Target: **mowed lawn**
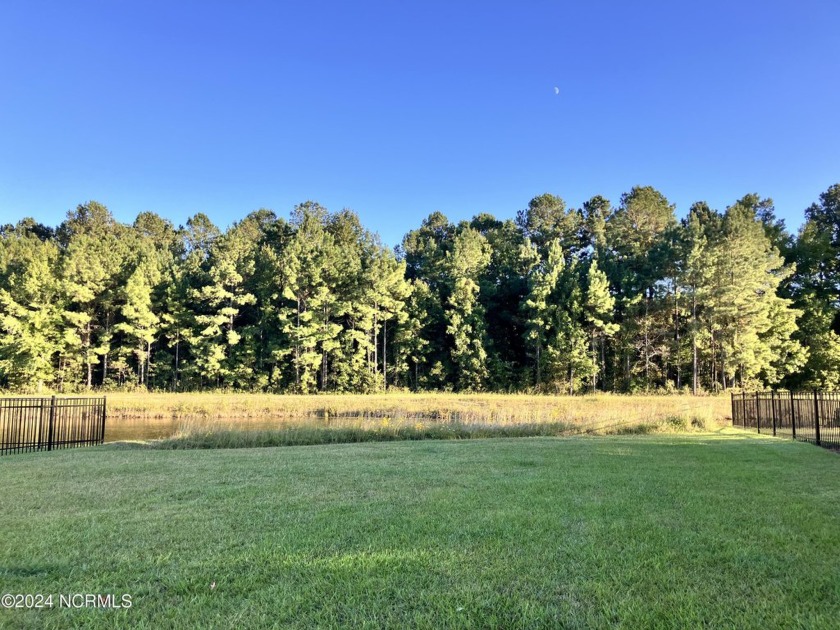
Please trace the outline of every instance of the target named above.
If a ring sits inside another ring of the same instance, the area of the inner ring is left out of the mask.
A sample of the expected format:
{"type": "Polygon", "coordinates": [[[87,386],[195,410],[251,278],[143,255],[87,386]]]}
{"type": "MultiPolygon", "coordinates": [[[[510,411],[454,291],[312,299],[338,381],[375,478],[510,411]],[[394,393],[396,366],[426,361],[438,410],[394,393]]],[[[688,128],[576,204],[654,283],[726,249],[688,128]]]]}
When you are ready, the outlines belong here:
{"type": "Polygon", "coordinates": [[[405,442],[230,450],[173,451],[108,447],[0,458],[0,593],[127,593],[133,597],[130,610],[0,610],[0,623],[7,627],[202,628],[299,627],[673,627],[836,628],[840,607],[840,456],[816,447],[727,429],[710,434],[405,442]]]}

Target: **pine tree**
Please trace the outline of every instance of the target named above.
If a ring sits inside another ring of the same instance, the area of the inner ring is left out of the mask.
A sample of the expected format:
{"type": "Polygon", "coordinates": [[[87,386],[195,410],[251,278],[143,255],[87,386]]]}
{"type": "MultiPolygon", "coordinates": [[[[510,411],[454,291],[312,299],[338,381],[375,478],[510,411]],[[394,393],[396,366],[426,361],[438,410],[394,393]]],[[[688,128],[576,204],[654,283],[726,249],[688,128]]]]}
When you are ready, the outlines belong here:
{"type": "Polygon", "coordinates": [[[762,375],[771,383],[777,383],[781,377],[796,369],[805,360],[805,353],[799,344],[790,344],[786,340],[796,329],[796,311],[791,308],[791,301],[778,296],[777,291],[781,282],[794,271],[784,263],[777,249],[773,247],[755,213],[755,208],[742,202],[738,202],[726,210],[722,240],[717,244],[718,278],[719,291],[714,308],[719,313],[722,327],[720,356],[724,388],[737,380],[742,387],[759,383],[762,375]],[[783,352],[776,357],[774,350],[783,352]]]}
{"type": "Polygon", "coordinates": [[[5,386],[17,391],[41,391],[46,387],[51,387],[55,377],[53,359],[59,348],[61,319],[60,286],[58,279],[59,250],[52,240],[43,241],[22,221],[15,229],[5,232],[0,238],[0,386],[5,386]]]}
{"type": "MultiPolygon", "coordinates": [[[[66,325],[61,349],[60,366],[63,387],[65,379],[71,386],[80,382],[88,389],[94,386],[94,367],[105,361],[110,353],[111,328],[115,315],[117,297],[131,240],[126,227],[116,223],[107,208],[96,202],[88,202],[71,211],[57,231],[57,237],[62,248],[62,267],[61,276],[66,325]]],[[[106,380],[107,374],[102,374],[101,383],[106,380]]]]}
{"type": "Polygon", "coordinates": [[[565,202],[562,198],[547,193],[531,199],[527,208],[518,212],[516,222],[525,237],[529,238],[537,247],[543,255],[547,255],[547,249],[552,241],[557,240],[567,257],[575,256],[583,245],[581,238],[581,232],[584,222],[582,213],[574,209],[567,209],[565,202]]]}
{"type": "Polygon", "coordinates": [[[121,308],[122,321],[114,327],[116,331],[124,333],[133,344],[137,367],[137,385],[147,386],[151,363],[151,345],[155,340],[160,328],[160,318],[153,310],[153,288],[160,280],[160,273],[154,259],[146,258],[140,262],[129,277],[123,290],[123,304],[121,308]]]}
{"type": "Polygon", "coordinates": [[[526,318],[526,328],[525,339],[534,360],[535,384],[538,390],[541,387],[545,361],[544,351],[548,344],[548,337],[551,326],[556,316],[557,307],[549,300],[556,291],[559,280],[565,266],[563,254],[559,239],[553,239],[548,246],[547,259],[541,263],[537,248],[527,239],[521,250],[520,257],[524,268],[530,269],[528,286],[529,290],[523,305],[526,318]]]}
{"type": "Polygon", "coordinates": [[[488,373],[486,361],[484,314],[478,299],[479,287],[477,279],[490,260],[489,245],[483,236],[471,228],[464,228],[455,238],[452,251],[447,254],[445,265],[450,279],[451,287],[446,309],[447,331],[453,342],[451,356],[455,371],[455,385],[459,390],[480,391],[484,389],[488,373]]]}
{"type": "Polygon", "coordinates": [[[297,207],[292,222],[296,232],[283,253],[282,264],[284,271],[282,296],[286,301],[279,314],[283,332],[289,336],[291,343],[291,358],[294,369],[294,391],[301,393],[311,393],[317,389],[321,378],[321,388],[325,385],[322,372],[324,353],[332,350],[340,327],[330,322],[330,311],[335,299],[327,283],[329,272],[329,253],[333,250],[332,236],[325,231],[328,214],[321,206],[309,202],[297,207]]]}
{"type": "Polygon", "coordinates": [[[426,361],[426,356],[431,342],[422,335],[428,316],[428,306],[432,299],[428,285],[421,280],[415,280],[409,283],[409,289],[405,307],[405,319],[398,328],[395,337],[396,348],[394,365],[395,373],[395,384],[399,385],[403,382],[411,385],[415,391],[420,389],[419,369],[426,361]]]}
{"type": "Polygon", "coordinates": [[[647,390],[662,380],[662,365],[660,359],[666,347],[664,341],[670,328],[661,306],[658,291],[663,290],[659,282],[664,275],[656,263],[657,253],[665,233],[675,226],[674,206],[658,191],[649,187],[636,187],[622,196],[620,205],[610,216],[606,224],[606,238],[607,250],[604,263],[616,296],[621,327],[617,337],[625,387],[630,390],[639,383],[647,390]]]}
{"type": "Polygon", "coordinates": [[[525,322],[521,306],[528,292],[528,263],[521,258],[525,238],[512,220],[501,221],[489,214],[483,213],[473,218],[468,225],[486,237],[491,253],[490,262],[479,277],[479,300],[485,314],[488,360],[488,388],[500,391],[510,391],[529,386],[534,382],[529,368],[532,364],[523,341],[525,330],[525,322]]]}
{"type": "Polygon", "coordinates": [[[425,341],[422,351],[414,354],[421,362],[414,364],[414,381],[416,389],[449,389],[453,387],[455,369],[452,363],[452,336],[447,332],[449,322],[446,314],[452,286],[447,258],[451,254],[457,230],[442,213],[434,212],[422,222],[421,227],[406,234],[399,249],[402,258],[406,264],[406,276],[409,281],[422,284],[422,294],[412,305],[418,309],[412,315],[421,326],[419,331],[420,339],[425,341]]]}
{"type": "Polygon", "coordinates": [[[609,283],[605,273],[599,269],[597,257],[593,257],[588,266],[585,303],[585,319],[590,341],[592,363],[597,367],[592,372],[592,390],[596,391],[599,372],[603,383],[605,368],[605,341],[618,331],[619,326],[611,321],[614,312],[615,300],[609,290],[609,283]]]}
{"type": "Polygon", "coordinates": [[[312,201],[299,205],[286,223],[267,210],[255,211],[223,233],[203,214],[194,215],[182,229],[152,213],[141,213],[131,226],[117,223],[105,206],[91,201],[72,210],[57,231],[28,219],[0,227],[0,386],[28,391],[140,385],[177,390],[222,387],[246,390],[367,392],[392,387],[505,391],[526,387],[574,393],[589,389],[679,388],[690,379],[693,392],[740,386],[840,387],[840,185],[834,185],[806,213],[807,220],[795,241],[776,217],[772,200],[747,194],[721,215],[702,203],[694,204],[682,224],[676,225],[673,206],[652,187],[635,187],[612,210],[607,200],[596,195],[576,211],[551,194],[535,197],[513,222],[482,213],[456,225],[434,212],[392,252],[349,209],[333,214],[312,201]]]}
{"type": "Polygon", "coordinates": [[[809,350],[809,356],[800,376],[788,379],[791,386],[800,386],[834,388],[840,386],[840,292],[840,184],[835,184],[820,195],[820,201],[805,209],[806,221],[800,230],[792,253],[796,266],[796,273],[789,286],[796,307],[803,312],[799,330],[794,337],[809,350]]]}

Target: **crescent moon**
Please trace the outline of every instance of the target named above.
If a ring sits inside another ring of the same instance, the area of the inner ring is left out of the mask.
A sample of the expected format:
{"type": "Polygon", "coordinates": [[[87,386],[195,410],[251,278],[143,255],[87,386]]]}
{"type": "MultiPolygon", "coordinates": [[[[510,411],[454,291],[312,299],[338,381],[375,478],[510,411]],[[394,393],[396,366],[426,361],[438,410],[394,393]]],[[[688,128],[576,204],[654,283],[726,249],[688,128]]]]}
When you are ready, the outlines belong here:
{"type": "Polygon", "coordinates": [[[558,87],[554,87],[555,94],[558,95],[560,91],[558,87]]]}

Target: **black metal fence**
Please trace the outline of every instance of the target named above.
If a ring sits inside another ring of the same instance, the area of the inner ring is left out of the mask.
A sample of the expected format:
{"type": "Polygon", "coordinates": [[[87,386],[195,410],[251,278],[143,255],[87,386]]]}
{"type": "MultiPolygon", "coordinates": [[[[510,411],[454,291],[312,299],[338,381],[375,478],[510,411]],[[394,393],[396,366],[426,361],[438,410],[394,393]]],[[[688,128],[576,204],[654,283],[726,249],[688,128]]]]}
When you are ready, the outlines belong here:
{"type": "Polygon", "coordinates": [[[0,454],[16,453],[101,444],[105,439],[106,398],[58,398],[54,396],[47,398],[0,398],[0,454]]]}
{"type": "Polygon", "coordinates": [[[831,448],[840,448],[840,393],[832,392],[782,392],[772,391],[736,394],[732,393],[732,413],[733,425],[748,428],[755,428],[758,432],[788,437],[831,448]]]}

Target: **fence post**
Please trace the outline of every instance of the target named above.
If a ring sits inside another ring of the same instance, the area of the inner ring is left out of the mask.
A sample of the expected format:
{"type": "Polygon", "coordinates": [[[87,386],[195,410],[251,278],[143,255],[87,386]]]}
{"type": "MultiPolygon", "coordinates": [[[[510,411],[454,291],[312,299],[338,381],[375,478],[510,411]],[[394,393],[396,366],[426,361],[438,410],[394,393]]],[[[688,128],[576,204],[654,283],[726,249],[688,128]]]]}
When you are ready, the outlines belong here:
{"type": "Polygon", "coordinates": [[[40,413],[39,417],[38,434],[38,438],[37,449],[38,451],[42,450],[43,442],[43,436],[46,402],[46,398],[41,398],[40,413]]]}
{"type": "Polygon", "coordinates": [[[815,433],[816,445],[820,446],[821,440],[820,441],[819,411],[819,405],[818,394],[817,390],[814,390],[814,397],[815,419],[815,433]]]}
{"type": "Polygon", "coordinates": [[[775,397],[775,391],[771,390],[771,399],[772,421],[772,433],[774,437],[776,436],[777,420],[776,414],[775,397]]]}
{"type": "Polygon", "coordinates": [[[55,415],[56,401],[56,397],[54,395],[51,397],[49,418],[47,450],[52,451],[54,430],[55,415]]]}
{"type": "Polygon", "coordinates": [[[106,397],[103,396],[102,400],[101,417],[101,423],[99,439],[99,443],[104,443],[105,426],[106,414],[106,397]]]}
{"type": "Polygon", "coordinates": [[[760,435],[760,412],[759,397],[760,395],[757,391],[755,395],[756,403],[756,419],[757,431],[760,435]]]}
{"type": "Polygon", "coordinates": [[[796,440],[796,421],[794,401],[794,394],[792,390],[789,393],[790,395],[791,419],[792,439],[796,440]]]}
{"type": "Polygon", "coordinates": [[[736,423],[736,413],[734,396],[734,392],[731,392],[731,411],[732,415],[733,427],[736,423]]]}
{"type": "Polygon", "coordinates": [[[746,429],[746,418],[747,414],[746,405],[746,394],[745,390],[742,394],[741,407],[742,405],[742,428],[746,429]]]}

